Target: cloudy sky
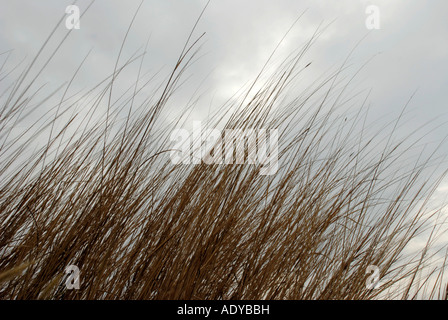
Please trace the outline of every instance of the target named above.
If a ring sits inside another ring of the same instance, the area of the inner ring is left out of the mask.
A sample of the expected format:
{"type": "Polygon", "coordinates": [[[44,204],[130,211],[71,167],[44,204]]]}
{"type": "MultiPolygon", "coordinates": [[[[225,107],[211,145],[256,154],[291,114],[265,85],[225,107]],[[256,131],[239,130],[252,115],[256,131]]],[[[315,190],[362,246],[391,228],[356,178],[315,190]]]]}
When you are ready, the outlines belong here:
{"type": "MultiPolygon", "coordinates": [[[[195,38],[205,32],[198,60],[187,70],[188,81],[178,93],[170,107],[173,113],[183,110],[196,89],[203,96],[191,115],[198,120],[211,109],[216,109],[240,88],[255,78],[277,45],[297,18],[302,15],[281,44],[275,57],[278,61],[305,43],[319,26],[328,26],[308,52],[303,63],[313,62],[303,76],[302,83],[311,82],[324,73],[340,65],[356,45],[355,50],[348,60],[351,68],[348,74],[356,72],[366,61],[370,61],[357,76],[353,90],[372,90],[369,100],[371,118],[393,119],[397,117],[412,94],[416,91],[400,129],[405,135],[428,121],[433,121],[426,132],[432,130],[426,138],[428,143],[438,142],[448,134],[448,127],[442,124],[447,121],[448,55],[448,24],[445,16],[448,11],[448,2],[441,0],[422,1],[418,0],[312,0],[242,0],[215,0],[210,2],[196,29],[195,38]],[[379,9],[380,29],[368,30],[366,26],[366,7],[373,4],[379,9]]],[[[70,93],[88,89],[112,73],[124,36],[141,1],[96,0],[81,18],[79,30],[74,29],[39,79],[38,84],[46,84],[41,93],[50,92],[70,79],[86,55],[90,54],[71,87],[70,93]]],[[[208,1],[202,0],[146,0],[141,7],[129,33],[120,59],[122,63],[136,52],[142,52],[149,38],[149,43],[143,69],[153,74],[157,72],[164,76],[172,69],[197,18],[208,1]]],[[[0,0],[0,53],[13,49],[8,56],[7,70],[20,63],[17,72],[30,62],[59,20],[64,19],[41,57],[47,57],[67,31],[64,21],[69,15],[65,13],[66,7],[75,3],[83,13],[90,5],[90,0],[71,1],[51,0],[33,1],[29,0],[0,0]]],[[[130,67],[130,76],[134,81],[138,63],[130,67]]],[[[2,92],[7,82],[1,81],[0,88],[2,92]]],[[[116,83],[124,88],[127,83],[116,83]]],[[[33,72],[39,70],[39,61],[33,72]]],[[[299,85],[294,90],[303,90],[299,85]]],[[[448,155],[448,146],[443,149],[448,155]]]]}
{"type": "MultiPolygon", "coordinates": [[[[448,9],[448,2],[441,0],[424,1],[418,0],[379,0],[375,1],[353,0],[315,0],[311,1],[283,0],[278,1],[266,0],[213,0],[210,4],[198,26],[196,35],[206,32],[201,51],[202,57],[190,70],[193,86],[204,82],[203,89],[209,94],[204,103],[209,105],[212,97],[218,102],[228,97],[257,74],[277,44],[298,16],[305,14],[287,36],[279,51],[279,55],[289,53],[309,38],[319,25],[332,22],[309,52],[307,59],[313,61],[312,72],[318,74],[343,61],[357,42],[369,33],[355,51],[350,61],[358,67],[370,58],[374,57],[358,78],[358,87],[372,89],[371,103],[377,113],[400,110],[414,90],[419,89],[410,108],[415,108],[414,121],[439,117],[446,112],[446,89],[448,85],[448,24],[445,16],[448,9]],[[380,8],[380,29],[369,32],[365,26],[366,8],[370,3],[380,8]]],[[[112,71],[125,33],[141,0],[97,0],[80,20],[80,30],[74,30],[50,65],[46,69],[43,79],[54,86],[69,79],[87,53],[92,50],[85,67],[81,71],[76,85],[82,84],[86,87],[102,79],[112,71]]],[[[144,45],[150,36],[146,67],[168,71],[173,65],[195,21],[207,1],[201,0],[147,0],[143,4],[131,30],[122,56],[124,60],[144,45]]],[[[12,65],[26,57],[30,60],[59,19],[64,16],[66,7],[75,1],[47,0],[38,1],[22,0],[0,0],[0,52],[15,49],[9,60],[12,65]]],[[[90,1],[83,0],[76,3],[82,12],[88,7],[90,1]]],[[[62,23],[59,31],[61,35],[67,31],[62,23]]]]}
{"type": "MultiPolygon", "coordinates": [[[[187,71],[188,80],[178,92],[169,106],[173,117],[183,111],[195,92],[202,97],[192,111],[192,117],[199,120],[212,109],[216,110],[243,86],[255,78],[277,45],[297,18],[301,17],[282,42],[273,60],[278,61],[304,44],[320,26],[327,26],[304,58],[303,63],[313,62],[294,89],[299,94],[307,84],[341,65],[356,45],[355,51],[350,55],[348,75],[354,74],[365,62],[370,61],[356,77],[350,92],[371,90],[369,116],[372,121],[380,118],[387,122],[397,117],[412,94],[416,91],[397,132],[397,136],[405,136],[423,124],[432,121],[422,132],[431,132],[421,142],[435,145],[448,134],[447,96],[448,80],[448,24],[445,16],[448,11],[448,2],[441,0],[422,1],[418,0],[300,0],[212,0],[198,24],[194,38],[204,33],[198,59],[187,71]],[[379,10],[379,29],[369,30],[366,26],[366,8],[374,4],[379,10]]],[[[75,3],[82,13],[89,8],[80,20],[80,30],[74,29],[39,78],[35,87],[45,83],[41,95],[52,91],[70,80],[83,59],[90,52],[87,59],[70,88],[68,95],[90,88],[112,73],[126,32],[141,1],[96,0],[90,8],[91,0],[70,1],[54,0],[0,0],[0,53],[13,49],[8,56],[7,71],[20,64],[8,78],[12,79],[31,61],[46,38],[61,19],[62,21],[41,57],[47,58],[67,32],[65,21],[69,16],[65,11],[67,6],[75,3]]],[[[149,38],[143,69],[152,75],[159,71],[161,80],[172,69],[197,18],[206,4],[207,0],[146,0],[140,8],[125,43],[120,59],[121,64],[137,52],[142,52],[149,38]]],[[[125,78],[130,80],[116,83],[117,87],[127,88],[135,79],[139,64],[134,62],[125,78]]],[[[45,59],[41,59],[32,72],[37,72],[45,59]]],[[[0,87],[1,92],[8,82],[2,80],[0,87]]],[[[448,146],[444,145],[441,150],[448,155],[448,146]]]]}
{"type": "MultiPolygon", "coordinates": [[[[422,1],[418,0],[300,0],[211,0],[195,31],[194,39],[205,32],[198,57],[185,76],[188,80],[174,97],[169,106],[173,118],[184,110],[194,93],[201,96],[191,115],[193,119],[201,119],[212,110],[220,109],[223,103],[257,75],[277,45],[297,18],[301,17],[282,42],[274,57],[272,66],[305,43],[319,27],[327,27],[303,59],[303,64],[313,62],[293,89],[299,94],[308,84],[341,65],[356,45],[348,61],[349,68],[346,75],[354,74],[365,62],[369,62],[356,77],[349,92],[371,91],[368,103],[370,120],[389,121],[397,117],[412,94],[416,92],[397,131],[397,136],[405,136],[427,122],[432,121],[419,135],[430,132],[421,142],[434,146],[448,134],[447,94],[448,82],[448,24],[445,16],[448,11],[448,2],[441,0],[422,1]],[[375,5],[379,10],[379,29],[369,30],[366,26],[366,7],[375,5]]],[[[20,66],[8,76],[11,81],[32,60],[47,37],[61,18],[61,23],[32,71],[36,72],[67,32],[65,21],[70,16],[65,12],[68,5],[76,4],[82,13],[87,10],[80,20],[80,29],[74,29],[36,82],[36,87],[46,84],[39,94],[43,97],[71,79],[84,57],[90,54],[71,86],[68,95],[90,88],[112,73],[126,32],[141,1],[96,0],[90,7],[91,0],[70,1],[54,0],[0,0],[0,53],[12,50],[9,54],[2,54],[0,64],[8,57],[5,70],[20,66]]],[[[162,81],[173,67],[197,18],[206,4],[207,0],[145,0],[139,10],[125,43],[120,59],[121,64],[137,52],[142,53],[149,38],[143,69],[151,76],[158,72],[162,81]]],[[[127,89],[135,79],[139,64],[134,62],[117,86],[127,89]]],[[[0,81],[1,93],[9,82],[0,81]]],[[[448,155],[448,146],[444,145],[440,151],[448,155]]]]}

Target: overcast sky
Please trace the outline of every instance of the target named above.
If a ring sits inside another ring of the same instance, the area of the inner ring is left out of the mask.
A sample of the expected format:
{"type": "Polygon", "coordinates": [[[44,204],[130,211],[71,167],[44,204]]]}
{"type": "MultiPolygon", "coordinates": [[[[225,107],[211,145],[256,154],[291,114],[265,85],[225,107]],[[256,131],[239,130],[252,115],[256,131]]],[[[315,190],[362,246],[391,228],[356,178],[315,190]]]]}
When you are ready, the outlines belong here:
{"type": "MultiPolygon", "coordinates": [[[[382,118],[388,120],[397,117],[412,94],[416,91],[398,133],[402,137],[428,121],[435,119],[425,132],[435,129],[423,141],[435,144],[448,134],[448,125],[440,125],[447,121],[448,55],[448,2],[444,0],[423,1],[419,0],[300,0],[212,0],[197,27],[194,37],[206,33],[201,42],[200,58],[189,68],[186,76],[190,78],[174,98],[169,107],[173,117],[184,109],[197,88],[203,96],[193,111],[192,117],[199,120],[212,109],[220,108],[225,101],[245,84],[254,79],[280,41],[297,18],[303,14],[282,43],[273,61],[278,61],[305,43],[320,25],[329,25],[304,57],[303,64],[313,62],[303,75],[300,83],[292,89],[300,93],[306,85],[322,74],[340,65],[359,41],[363,39],[350,57],[348,75],[354,74],[367,60],[372,59],[357,76],[351,89],[354,94],[358,90],[372,90],[369,100],[371,119],[382,118]],[[380,30],[368,30],[366,26],[366,7],[374,4],[379,10],[380,30]]],[[[69,94],[88,89],[112,73],[124,36],[141,1],[96,0],[81,19],[79,31],[74,28],[35,86],[46,83],[41,95],[51,91],[70,79],[85,56],[91,53],[70,88],[69,94]]],[[[153,74],[160,70],[163,79],[173,67],[197,18],[208,1],[202,0],[145,0],[138,14],[127,39],[120,59],[122,63],[138,50],[142,51],[149,37],[148,49],[143,68],[153,74]]],[[[69,16],[65,11],[67,6],[75,3],[83,13],[90,4],[90,0],[71,1],[53,0],[0,0],[0,53],[14,48],[7,63],[8,70],[22,61],[29,63],[58,21],[69,16]]],[[[67,31],[64,19],[42,56],[47,57],[67,31]]],[[[129,68],[129,83],[117,82],[116,86],[125,88],[133,82],[138,68],[137,62],[129,68]]],[[[0,81],[1,92],[8,82],[0,81]]],[[[24,64],[9,79],[14,79],[24,64]]],[[[448,146],[443,146],[443,152],[448,155],[448,146]]]]}
{"type": "MultiPolygon", "coordinates": [[[[416,0],[384,0],[380,1],[344,0],[315,0],[311,1],[273,0],[216,0],[211,2],[198,27],[197,35],[207,32],[201,53],[206,54],[190,71],[199,83],[208,76],[205,88],[218,96],[227,96],[256,75],[276,45],[296,18],[305,11],[304,16],[292,30],[281,47],[282,52],[287,53],[296,48],[311,35],[321,22],[328,23],[336,19],[315,45],[308,56],[313,62],[313,72],[324,71],[336,63],[341,63],[356,43],[367,34],[365,9],[370,4],[377,5],[380,10],[380,30],[373,30],[355,51],[352,61],[360,64],[375,55],[373,61],[368,65],[360,78],[362,87],[373,88],[371,103],[381,109],[400,108],[414,90],[419,89],[413,105],[425,116],[446,112],[446,89],[448,85],[448,23],[446,17],[448,2],[441,0],[424,1],[416,0]]],[[[140,0],[97,0],[81,20],[81,30],[74,30],[56,58],[46,70],[45,79],[56,84],[69,79],[80,62],[89,50],[93,49],[85,68],[80,75],[85,84],[94,83],[112,70],[125,33],[140,0]]],[[[206,3],[204,0],[174,0],[154,1],[146,0],[138,15],[126,44],[124,58],[128,56],[143,45],[150,34],[148,68],[172,67],[195,20],[206,3]]],[[[0,0],[0,51],[15,49],[12,61],[20,61],[24,56],[32,57],[56,23],[65,13],[65,7],[75,1],[47,0],[38,1],[22,0],[0,0]]],[[[90,2],[85,0],[76,2],[82,12],[90,2]]],[[[61,33],[66,31],[62,23],[61,33]]]]}
{"type": "MultiPolygon", "coordinates": [[[[304,14],[282,43],[276,57],[280,59],[306,42],[319,25],[331,23],[311,48],[303,63],[313,62],[304,75],[304,79],[310,82],[323,73],[341,64],[356,44],[365,36],[350,58],[352,74],[366,61],[373,58],[356,78],[354,90],[372,90],[369,101],[373,118],[391,113],[391,118],[396,117],[416,89],[417,91],[409,107],[409,112],[400,130],[407,134],[428,120],[436,119],[432,128],[447,121],[448,55],[448,23],[446,17],[448,2],[444,0],[379,0],[375,1],[355,0],[275,0],[215,0],[210,3],[196,30],[195,37],[205,32],[200,53],[201,57],[187,72],[190,79],[171,104],[172,112],[182,110],[197,88],[204,94],[191,116],[200,119],[209,108],[217,108],[247,82],[254,79],[280,40],[298,17],[304,14]],[[366,8],[370,5],[378,6],[380,15],[380,29],[369,31],[366,26],[366,8]]],[[[97,0],[80,20],[80,30],[74,29],[41,77],[39,83],[47,83],[45,88],[48,92],[69,80],[87,53],[91,53],[72,86],[71,92],[89,88],[112,73],[126,31],[141,0],[97,0]]],[[[206,4],[205,0],[148,0],[143,3],[126,41],[121,60],[123,62],[144,46],[149,38],[148,54],[143,68],[153,73],[160,70],[164,76],[171,70],[195,21],[206,4]]],[[[67,16],[64,9],[75,1],[47,0],[0,0],[0,52],[14,49],[8,60],[10,68],[24,59],[28,64],[59,19],[67,16]]],[[[46,57],[66,32],[63,22],[42,56],[46,57]]],[[[448,126],[441,126],[427,137],[427,142],[438,141],[448,134],[448,126]]],[[[82,0],[75,3],[83,13],[90,1],[82,0]]],[[[131,75],[136,72],[137,65],[130,67],[131,75]]]]}
{"type": "MultiPolygon", "coordinates": [[[[384,0],[380,1],[346,0],[317,0],[311,1],[273,0],[216,0],[211,2],[199,24],[197,34],[206,33],[201,53],[206,54],[192,67],[191,72],[198,83],[207,78],[205,88],[216,97],[226,97],[256,75],[276,45],[297,17],[304,12],[304,16],[292,30],[281,47],[281,52],[288,53],[306,41],[319,24],[334,21],[311,50],[308,59],[313,61],[313,72],[318,73],[342,61],[357,42],[368,33],[365,23],[367,15],[364,10],[371,3],[380,9],[380,30],[373,30],[355,51],[352,61],[360,64],[374,56],[372,62],[365,68],[359,85],[373,90],[371,103],[380,110],[400,109],[415,89],[419,89],[412,105],[424,116],[438,115],[446,111],[446,89],[448,85],[448,23],[446,17],[448,2],[441,0],[424,1],[416,0],[384,0]]],[[[140,0],[97,0],[82,19],[80,30],[74,30],[56,58],[46,70],[45,79],[55,84],[68,80],[84,56],[93,49],[85,67],[79,77],[86,86],[101,79],[112,70],[125,33],[140,0]]],[[[148,68],[172,67],[195,20],[206,3],[204,0],[174,0],[154,1],[146,0],[141,8],[127,41],[123,57],[127,57],[144,44],[150,35],[148,68]]],[[[2,52],[11,49],[16,49],[10,61],[20,61],[24,56],[32,57],[56,23],[65,13],[65,8],[75,1],[47,0],[38,1],[22,0],[0,0],[0,48],[2,52]]],[[[90,2],[85,0],[76,2],[82,12],[90,2]]],[[[61,34],[66,31],[61,24],[61,34]]]]}

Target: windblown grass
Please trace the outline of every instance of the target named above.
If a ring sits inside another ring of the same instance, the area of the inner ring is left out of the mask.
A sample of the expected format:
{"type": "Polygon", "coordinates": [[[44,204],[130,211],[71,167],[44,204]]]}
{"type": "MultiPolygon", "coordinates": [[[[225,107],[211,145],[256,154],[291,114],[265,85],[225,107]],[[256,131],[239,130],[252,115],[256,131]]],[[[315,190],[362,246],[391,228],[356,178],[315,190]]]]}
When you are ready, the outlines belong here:
{"type": "MultiPolygon", "coordinates": [[[[184,124],[188,110],[171,124],[162,123],[161,117],[188,66],[196,57],[201,39],[190,36],[172,72],[151,97],[141,96],[150,81],[141,74],[141,64],[134,84],[117,100],[113,99],[112,91],[123,70],[132,64],[143,60],[144,54],[134,56],[123,64],[117,63],[113,74],[84,95],[68,96],[69,84],[38,103],[34,101],[40,89],[33,89],[42,70],[31,76],[32,70],[41,53],[2,93],[0,115],[0,299],[336,299],[415,298],[425,292],[432,298],[445,298],[443,266],[433,272],[439,275],[436,282],[417,282],[428,261],[432,233],[423,254],[415,256],[405,255],[411,240],[432,230],[431,220],[443,208],[427,211],[427,204],[442,177],[430,175],[439,158],[418,158],[411,167],[405,164],[414,141],[412,136],[399,142],[376,137],[365,121],[364,104],[358,106],[358,113],[340,112],[349,103],[344,94],[351,82],[341,78],[345,65],[301,95],[292,98],[285,94],[309,64],[304,55],[318,36],[318,32],[304,47],[290,55],[271,76],[259,78],[227,107],[236,107],[233,113],[218,111],[208,122],[209,127],[236,128],[279,128],[279,170],[274,176],[261,176],[259,165],[173,165],[169,159],[171,129],[184,124]],[[64,269],[73,263],[81,270],[81,289],[66,290],[64,269]],[[367,267],[377,265],[386,281],[379,289],[366,289],[367,267]],[[50,110],[20,134],[13,132],[36,109],[50,110]],[[46,101],[62,92],[60,103],[50,107],[46,101]],[[107,109],[101,118],[94,116],[105,104],[107,109]],[[68,119],[62,129],[56,124],[63,116],[68,119]],[[45,135],[44,146],[33,151],[45,135]],[[80,105],[89,112],[73,112],[80,105]]],[[[389,129],[392,134],[398,119],[378,131],[389,129]]],[[[0,73],[7,72],[4,64],[0,73]]]]}

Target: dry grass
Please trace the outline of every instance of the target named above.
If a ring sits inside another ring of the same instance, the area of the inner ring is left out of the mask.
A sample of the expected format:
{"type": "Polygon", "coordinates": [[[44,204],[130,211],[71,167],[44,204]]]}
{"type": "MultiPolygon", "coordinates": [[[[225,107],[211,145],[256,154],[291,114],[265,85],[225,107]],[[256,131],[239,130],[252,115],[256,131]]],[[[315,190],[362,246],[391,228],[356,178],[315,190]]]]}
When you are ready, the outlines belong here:
{"type": "MultiPolygon", "coordinates": [[[[137,55],[121,65],[118,60],[113,74],[85,95],[68,97],[70,83],[52,96],[62,93],[60,103],[54,107],[47,105],[48,98],[36,103],[38,76],[31,76],[34,62],[2,93],[0,115],[0,299],[337,299],[414,298],[425,292],[434,298],[444,298],[443,268],[437,269],[438,280],[430,285],[417,281],[429,257],[426,250],[419,256],[404,255],[409,241],[431,229],[427,222],[439,212],[425,209],[441,178],[429,175],[438,158],[417,159],[412,166],[405,166],[410,150],[409,137],[397,144],[368,133],[363,104],[357,113],[339,113],[341,107],[351,103],[343,96],[350,82],[341,78],[345,65],[301,95],[292,99],[285,94],[309,64],[303,57],[319,32],[305,46],[287,58],[269,78],[261,76],[254,81],[262,89],[249,88],[228,105],[237,107],[233,113],[219,112],[209,119],[209,127],[240,128],[277,128],[280,132],[279,170],[274,176],[261,176],[258,165],[172,165],[169,156],[169,134],[187,118],[181,116],[172,124],[160,126],[160,117],[181,82],[186,69],[197,55],[201,37],[194,41],[189,38],[172,72],[160,88],[150,97],[142,97],[142,92],[150,83],[139,71],[134,86],[114,101],[112,91],[124,67],[143,60],[144,55],[137,55]],[[366,268],[376,264],[388,281],[378,290],[366,290],[366,268]],[[35,108],[50,110],[20,135],[13,135],[13,129],[35,108]],[[64,267],[76,264],[81,271],[81,289],[66,290],[64,267]],[[108,111],[99,119],[92,115],[105,104],[108,111]],[[46,140],[43,148],[32,151],[44,135],[46,140]],[[68,120],[61,129],[56,124],[64,115],[68,120]],[[73,112],[80,103],[88,113],[73,112]]],[[[388,129],[393,133],[397,122],[392,122],[378,132],[388,129]]],[[[432,238],[428,238],[428,253],[432,238]]]]}

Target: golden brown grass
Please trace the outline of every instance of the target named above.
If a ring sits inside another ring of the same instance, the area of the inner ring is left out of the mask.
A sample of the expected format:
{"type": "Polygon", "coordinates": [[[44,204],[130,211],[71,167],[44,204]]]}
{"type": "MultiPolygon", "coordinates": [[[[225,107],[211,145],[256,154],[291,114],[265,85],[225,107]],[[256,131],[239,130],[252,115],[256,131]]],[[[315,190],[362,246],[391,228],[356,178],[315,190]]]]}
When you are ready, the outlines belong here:
{"type": "MultiPolygon", "coordinates": [[[[439,210],[427,211],[427,203],[442,177],[429,175],[437,158],[417,159],[414,166],[403,165],[409,154],[408,138],[396,143],[369,135],[362,104],[357,113],[339,113],[340,108],[351,102],[343,95],[351,80],[341,80],[345,65],[300,96],[286,99],[286,93],[309,64],[303,56],[317,37],[318,33],[304,47],[287,58],[269,78],[256,78],[255,83],[265,80],[257,92],[252,86],[228,105],[237,107],[233,113],[219,112],[209,120],[209,127],[238,128],[279,128],[279,170],[274,176],[261,176],[257,165],[172,165],[169,156],[169,133],[186,119],[182,116],[171,124],[158,125],[163,111],[181,82],[183,73],[196,56],[200,37],[195,41],[188,40],[172,72],[160,88],[150,97],[140,97],[150,82],[141,77],[141,63],[135,85],[114,102],[112,90],[124,67],[142,60],[144,55],[137,55],[120,65],[119,60],[112,75],[86,94],[69,98],[67,84],[57,107],[46,105],[47,98],[36,104],[33,98],[40,90],[31,91],[39,79],[30,75],[33,63],[3,92],[0,113],[0,299],[338,299],[413,298],[424,292],[435,298],[444,298],[443,266],[435,271],[440,276],[430,285],[417,281],[429,256],[426,250],[420,256],[406,256],[405,250],[410,241],[433,227],[427,223],[439,210]],[[370,291],[366,287],[366,268],[375,264],[388,280],[381,288],[370,291]],[[38,106],[49,111],[20,135],[13,135],[13,128],[38,106]],[[81,289],[68,291],[65,286],[65,266],[76,264],[81,272],[81,289]],[[80,102],[91,114],[71,113],[80,102]],[[107,112],[99,119],[92,115],[107,103],[107,112]],[[44,148],[31,151],[45,133],[46,141],[44,148]],[[69,119],[61,129],[55,124],[63,115],[69,119]]],[[[393,134],[396,121],[378,131],[389,128],[393,134]]]]}

